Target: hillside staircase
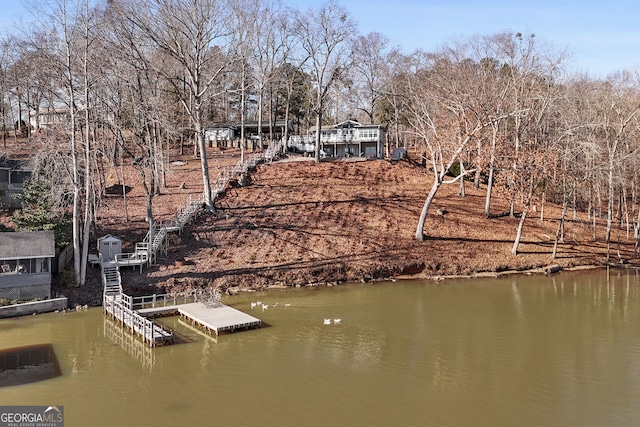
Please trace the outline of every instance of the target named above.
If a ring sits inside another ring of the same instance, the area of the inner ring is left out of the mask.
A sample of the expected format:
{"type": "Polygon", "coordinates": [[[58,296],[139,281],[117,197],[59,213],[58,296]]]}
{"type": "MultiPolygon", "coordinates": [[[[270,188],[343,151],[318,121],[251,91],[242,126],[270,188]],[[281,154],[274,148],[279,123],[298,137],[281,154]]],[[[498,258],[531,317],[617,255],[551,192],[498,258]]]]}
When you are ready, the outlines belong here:
{"type": "MultiPolygon", "coordinates": [[[[146,258],[149,265],[157,263],[157,255],[159,251],[166,256],[168,249],[167,235],[171,232],[181,233],[186,225],[192,221],[204,204],[204,198],[195,198],[190,195],[184,205],[178,209],[175,219],[166,224],[159,223],[152,226],[142,242],[136,243],[136,253],[146,253],[146,258]]],[[[261,163],[265,162],[270,163],[278,158],[283,151],[284,141],[274,141],[263,152],[253,153],[240,160],[231,168],[225,168],[219,175],[211,187],[211,195],[213,203],[217,198],[222,196],[232,181],[237,180],[261,163]]]]}
{"type": "MultiPolygon", "coordinates": [[[[121,265],[139,265],[142,270],[142,263],[152,264],[157,262],[157,253],[161,252],[166,255],[168,248],[167,235],[171,232],[181,233],[185,225],[192,221],[204,204],[204,198],[195,198],[191,196],[177,212],[174,220],[165,224],[160,223],[152,225],[142,242],[136,243],[134,252],[127,254],[118,254],[113,261],[104,261],[99,259],[102,270],[103,296],[103,309],[105,313],[110,315],[124,326],[131,330],[131,334],[137,334],[152,347],[158,344],[164,344],[173,341],[173,333],[137,313],[127,301],[132,299],[123,293],[121,277],[119,269],[121,265]]],[[[278,158],[283,149],[284,141],[278,141],[269,145],[264,152],[254,153],[239,161],[234,167],[223,170],[211,187],[211,193],[213,201],[222,195],[233,180],[239,179],[260,163],[265,162],[269,163],[278,158]]],[[[208,304],[219,304],[219,296],[217,302],[212,300],[208,304]]]]}
{"type": "Polygon", "coordinates": [[[119,297],[122,293],[122,288],[121,277],[118,265],[114,263],[107,263],[102,263],[102,275],[103,291],[103,295],[113,297],[119,297]]]}

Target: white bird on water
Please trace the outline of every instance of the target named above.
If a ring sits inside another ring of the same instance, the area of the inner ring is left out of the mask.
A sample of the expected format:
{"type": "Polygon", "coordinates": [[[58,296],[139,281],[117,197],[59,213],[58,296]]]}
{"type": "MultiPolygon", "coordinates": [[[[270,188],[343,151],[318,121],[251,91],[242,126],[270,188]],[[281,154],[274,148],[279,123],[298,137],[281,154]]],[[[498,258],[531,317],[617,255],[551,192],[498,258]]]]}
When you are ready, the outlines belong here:
{"type": "Polygon", "coordinates": [[[262,310],[268,309],[269,307],[268,305],[264,304],[262,304],[262,310]]]}
{"type": "Polygon", "coordinates": [[[327,325],[331,324],[331,319],[324,319],[324,324],[327,325]]]}
{"type": "Polygon", "coordinates": [[[338,324],[342,321],[341,320],[340,318],[336,319],[333,320],[334,324],[338,324]]]}
{"type": "Polygon", "coordinates": [[[251,302],[251,309],[255,308],[257,307],[257,303],[255,302],[251,302]]]}

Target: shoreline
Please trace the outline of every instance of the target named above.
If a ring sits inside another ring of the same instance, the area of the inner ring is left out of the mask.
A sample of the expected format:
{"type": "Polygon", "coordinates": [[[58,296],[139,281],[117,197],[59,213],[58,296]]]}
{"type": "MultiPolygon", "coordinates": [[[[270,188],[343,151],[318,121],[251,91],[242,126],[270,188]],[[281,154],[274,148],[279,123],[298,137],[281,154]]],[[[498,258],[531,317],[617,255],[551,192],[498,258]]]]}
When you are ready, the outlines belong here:
{"type": "MultiPolygon", "coordinates": [[[[444,282],[459,279],[474,280],[472,279],[495,278],[518,275],[552,275],[567,272],[595,270],[610,268],[623,269],[640,269],[637,265],[626,263],[610,263],[603,262],[596,264],[590,264],[563,266],[556,264],[550,264],[540,267],[522,269],[512,268],[497,272],[491,271],[483,271],[467,274],[454,274],[450,275],[418,273],[414,274],[399,274],[394,276],[355,280],[343,279],[292,284],[273,283],[262,286],[242,286],[244,285],[217,287],[224,293],[231,296],[246,293],[292,288],[315,287],[332,287],[347,284],[367,283],[372,284],[384,282],[423,281],[444,282]]],[[[68,298],[70,307],[87,305],[97,307],[102,305],[102,288],[100,280],[93,280],[83,287],[78,287],[59,289],[59,296],[64,296],[68,298]]],[[[183,289],[179,286],[168,289],[165,284],[157,283],[154,287],[154,292],[145,293],[133,283],[128,285],[123,278],[123,288],[128,292],[132,292],[138,296],[145,294],[177,292],[191,288],[187,287],[183,289]]],[[[137,273],[130,271],[124,271],[126,278],[135,278],[137,273]]]]}
{"type": "MultiPolygon", "coordinates": [[[[458,194],[459,186],[443,186],[434,201],[433,212],[429,213],[424,231],[428,238],[419,243],[415,238],[415,224],[430,181],[429,171],[412,163],[377,160],[363,162],[338,162],[282,161],[258,166],[251,176],[251,183],[246,186],[231,185],[217,201],[214,212],[200,214],[179,234],[170,234],[167,253],[158,255],[157,265],[146,267],[143,274],[123,269],[123,287],[132,295],[167,293],[188,289],[212,287],[228,293],[308,286],[331,286],[347,283],[411,280],[433,280],[487,278],[518,274],[544,274],[552,266],[565,271],[607,267],[606,259],[637,260],[633,241],[628,240],[623,228],[612,229],[611,244],[606,244],[604,223],[600,220],[594,233],[593,222],[580,212],[564,223],[564,242],[554,243],[562,208],[546,200],[537,216],[527,218],[517,256],[511,253],[515,229],[519,221],[517,217],[484,215],[485,191],[468,183],[464,197],[458,194]],[[558,256],[550,260],[555,248],[558,256]]],[[[123,211],[122,198],[109,197],[95,236],[108,234],[122,238],[124,252],[142,238],[147,227],[141,210],[127,223],[117,221],[123,211]]],[[[102,289],[99,269],[88,269],[88,282],[83,288],[59,287],[58,291],[70,298],[70,304],[101,305],[102,289]]],[[[162,208],[159,219],[173,215],[184,198],[168,189],[157,198],[155,207],[162,208]]],[[[199,171],[191,162],[180,166],[180,183],[197,181],[199,171]]],[[[509,199],[498,195],[492,200],[492,212],[509,212],[509,199]]],[[[139,187],[133,186],[127,200],[134,200],[139,187]]],[[[233,158],[225,154],[220,159],[232,164],[233,158]]],[[[197,190],[188,185],[187,191],[197,190]]]]}
{"type": "Polygon", "coordinates": [[[388,278],[373,279],[368,281],[362,280],[360,282],[354,281],[343,281],[311,283],[302,285],[269,285],[263,288],[255,289],[251,288],[233,287],[225,289],[226,294],[233,296],[248,293],[292,288],[315,287],[333,287],[337,286],[361,283],[372,284],[385,282],[392,283],[404,281],[430,281],[439,282],[460,279],[466,279],[470,280],[488,278],[499,278],[504,276],[525,275],[543,275],[547,276],[569,272],[605,269],[609,267],[614,268],[621,268],[625,265],[584,265],[555,269],[556,265],[549,266],[524,270],[512,270],[497,272],[479,272],[474,274],[468,275],[434,276],[414,275],[405,275],[388,278]]]}

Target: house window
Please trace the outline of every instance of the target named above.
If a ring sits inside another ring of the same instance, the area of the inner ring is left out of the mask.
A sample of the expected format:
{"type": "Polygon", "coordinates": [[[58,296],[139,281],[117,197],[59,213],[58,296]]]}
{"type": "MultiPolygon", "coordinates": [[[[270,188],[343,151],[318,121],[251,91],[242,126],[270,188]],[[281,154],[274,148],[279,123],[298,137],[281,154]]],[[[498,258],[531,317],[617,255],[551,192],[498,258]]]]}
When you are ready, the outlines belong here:
{"type": "Polygon", "coordinates": [[[2,267],[1,271],[4,273],[15,272],[16,270],[17,264],[16,260],[5,260],[7,261],[2,261],[2,267]]]}
{"type": "Polygon", "coordinates": [[[378,138],[378,129],[361,129],[359,132],[361,140],[362,139],[374,139],[378,138]]]}

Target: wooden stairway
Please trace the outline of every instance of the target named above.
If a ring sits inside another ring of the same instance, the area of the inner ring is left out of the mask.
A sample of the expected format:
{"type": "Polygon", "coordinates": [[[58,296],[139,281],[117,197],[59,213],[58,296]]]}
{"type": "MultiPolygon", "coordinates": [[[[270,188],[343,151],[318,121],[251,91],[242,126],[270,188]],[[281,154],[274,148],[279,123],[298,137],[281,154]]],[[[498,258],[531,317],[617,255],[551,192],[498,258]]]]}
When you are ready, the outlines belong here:
{"type": "Polygon", "coordinates": [[[122,292],[121,276],[117,265],[109,263],[102,263],[102,272],[103,294],[106,296],[119,296],[122,292]]]}

